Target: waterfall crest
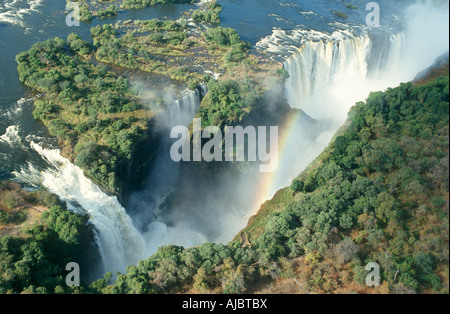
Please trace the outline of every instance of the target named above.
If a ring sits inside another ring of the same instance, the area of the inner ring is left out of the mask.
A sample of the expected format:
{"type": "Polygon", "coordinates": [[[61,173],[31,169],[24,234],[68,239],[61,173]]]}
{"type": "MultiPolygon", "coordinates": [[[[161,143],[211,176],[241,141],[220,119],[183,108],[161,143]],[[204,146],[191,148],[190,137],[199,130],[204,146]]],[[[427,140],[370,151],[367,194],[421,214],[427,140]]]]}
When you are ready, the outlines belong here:
{"type": "Polygon", "coordinates": [[[196,114],[200,105],[201,99],[205,92],[205,87],[202,87],[193,91],[189,90],[184,92],[184,95],[180,99],[176,99],[167,106],[167,126],[171,128],[171,127],[179,125],[185,126],[189,125],[196,114]]]}
{"type": "Polygon", "coordinates": [[[368,93],[380,86],[376,81],[384,81],[389,74],[400,61],[404,35],[390,35],[383,45],[374,44],[374,39],[367,35],[331,41],[324,40],[305,43],[290,57],[283,63],[290,76],[285,83],[287,101],[292,108],[301,109],[315,118],[336,119],[342,123],[348,110],[357,101],[364,100],[368,93]]]}
{"type": "Polygon", "coordinates": [[[328,144],[339,127],[345,122],[349,109],[358,101],[364,101],[371,91],[383,90],[388,87],[398,85],[401,81],[395,73],[401,63],[401,58],[404,47],[405,36],[401,34],[393,34],[387,33],[376,36],[363,35],[352,37],[348,35],[340,37],[338,33],[321,39],[306,42],[284,61],[284,67],[290,75],[285,81],[285,95],[288,103],[292,108],[299,109],[314,119],[316,127],[307,124],[307,120],[297,119],[289,129],[281,159],[275,178],[276,183],[269,197],[278,189],[289,184],[294,177],[305,169],[328,144]]]}

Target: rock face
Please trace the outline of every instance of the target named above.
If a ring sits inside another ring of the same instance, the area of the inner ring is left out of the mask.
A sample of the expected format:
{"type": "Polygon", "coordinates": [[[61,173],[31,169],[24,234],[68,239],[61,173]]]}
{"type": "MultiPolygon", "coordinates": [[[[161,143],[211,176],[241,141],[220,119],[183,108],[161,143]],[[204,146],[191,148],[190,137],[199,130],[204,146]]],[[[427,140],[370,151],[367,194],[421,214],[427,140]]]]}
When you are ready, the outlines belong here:
{"type": "Polygon", "coordinates": [[[416,84],[420,85],[433,78],[440,75],[444,75],[448,73],[449,65],[449,52],[446,52],[435,60],[435,61],[431,66],[417,74],[413,81],[414,84],[416,84]]]}

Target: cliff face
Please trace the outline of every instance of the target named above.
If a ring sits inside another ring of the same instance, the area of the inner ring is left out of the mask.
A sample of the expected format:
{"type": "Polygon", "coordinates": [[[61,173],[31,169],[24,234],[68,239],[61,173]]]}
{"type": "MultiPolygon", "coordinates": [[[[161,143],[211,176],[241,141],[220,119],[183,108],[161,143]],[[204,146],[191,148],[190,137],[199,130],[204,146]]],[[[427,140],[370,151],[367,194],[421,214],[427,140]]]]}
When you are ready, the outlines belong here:
{"type": "MultiPolygon", "coordinates": [[[[270,214],[279,212],[292,201],[289,196],[297,196],[299,191],[293,191],[293,187],[286,187],[286,188],[279,190],[272,199],[262,204],[257,214],[251,217],[246,228],[241,231],[234,239],[238,240],[242,232],[249,232],[249,230],[258,230],[263,223],[261,221],[265,222],[270,214]]],[[[444,76],[448,76],[449,72],[449,53],[447,52],[435,60],[435,61],[431,66],[417,74],[415,78],[410,82],[414,85],[424,85],[433,81],[439,77],[444,76]]],[[[300,180],[307,178],[308,174],[317,170],[329,156],[329,151],[335,143],[336,137],[344,135],[346,131],[356,117],[357,110],[352,110],[349,114],[349,118],[335,134],[329,148],[328,148],[310,164],[304,172],[298,175],[297,179],[300,180]]],[[[256,237],[260,234],[260,230],[255,232],[256,237]]]]}
{"type": "MultiPolygon", "coordinates": [[[[375,261],[383,267],[385,283],[379,293],[393,292],[408,293],[420,289],[424,292],[448,287],[448,275],[443,272],[448,259],[448,118],[448,54],[440,63],[421,73],[413,84],[403,84],[399,87],[370,95],[365,103],[361,103],[352,108],[349,120],[337,133],[327,149],[302,173],[294,180],[292,186],[282,189],[270,200],[262,204],[257,214],[250,219],[246,228],[237,235],[235,240],[239,241],[243,232],[250,243],[256,243],[273,233],[285,239],[290,252],[297,246],[302,247],[304,259],[295,261],[295,277],[306,279],[306,286],[315,291],[335,291],[330,285],[312,283],[313,272],[321,272],[325,282],[324,269],[337,276],[341,291],[357,289],[342,277],[350,264],[353,268],[355,281],[359,281],[356,269],[368,261],[375,261]],[[382,259],[388,255],[394,264],[406,261],[411,257],[427,256],[435,261],[426,274],[417,261],[402,271],[385,263],[382,259]],[[344,258],[338,265],[331,260],[341,258],[343,241],[354,244],[357,252],[349,259],[344,258]],[[411,243],[401,242],[401,237],[410,238],[411,243]],[[432,238],[436,241],[437,246],[428,246],[432,238]],[[432,232],[434,225],[441,232],[432,232]],[[401,278],[393,275],[402,272],[401,278]]],[[[297,284],[289,282],[268,285],[266,289],[300,289],[297,284]]],[[[306,287],[303,280],[301,287],[306,287]]]]}
{"type": "Polygon", "coordinates": [[[149,121],[149,126],[147,134],[144,139],[137,144],[135,149],[134,149],[129,162],[122,166],[119,171],[119,176],[123,178],[123,184],[121,185],[120,194],[117,195],[120,203],[125,206],[128,197],[130,193],[141,188],[144,181],[147,176],[148,170],[158,149],[158,145],[157,134],[154,130],[153,121],[149,121]]]}
{"type": "Polygon", "coordinates": [[[417,76],[413,79],[412,83],[416,85],[422,85],[436,78],[436,77],[445,75],[449,73],[449,52],[446,52],[441,56],[435,60],[435,61],[431,66],[417,74],[417,76]]]}

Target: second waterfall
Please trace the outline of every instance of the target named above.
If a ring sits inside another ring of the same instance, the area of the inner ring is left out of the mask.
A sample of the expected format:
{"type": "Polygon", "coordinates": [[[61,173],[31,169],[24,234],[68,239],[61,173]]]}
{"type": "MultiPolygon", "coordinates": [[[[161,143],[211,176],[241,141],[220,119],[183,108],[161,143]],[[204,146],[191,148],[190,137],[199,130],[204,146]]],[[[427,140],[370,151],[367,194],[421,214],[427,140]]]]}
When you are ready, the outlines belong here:
{"type": "Polygon", "coordinates": [[[386,38],[372,38],[368,35],[357,37],[337,38],[333,40],[308,42],[303,45],[290,57],[286,60],[284,65],[290,76],[286,81],[286,95],[288,102],[291,107],[303,110],[314,118],[321,119],[337,119],[340,123],[345,119],[349,108],[357,101],[364,100],[370,91],[374,91],[381,86],[380,82],[386,80],[395,65],[399,64],[404,39],[404,35],[391,35],[386,38]]]}

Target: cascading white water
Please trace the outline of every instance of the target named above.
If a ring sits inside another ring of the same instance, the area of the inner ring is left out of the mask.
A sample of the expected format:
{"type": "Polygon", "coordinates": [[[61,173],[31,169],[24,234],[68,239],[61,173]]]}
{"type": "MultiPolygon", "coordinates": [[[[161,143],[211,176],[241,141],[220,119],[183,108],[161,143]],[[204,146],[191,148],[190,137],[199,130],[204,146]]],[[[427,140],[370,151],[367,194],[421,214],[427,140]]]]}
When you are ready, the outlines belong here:
{"type": "Polygon", "coordinates": [[[168,120],[167,122],[167,126],[170,127],[181,125],[187,126],[191,123],[193,118],[197,112],[200,104],[201,98],[201,94],[200,90],[196,89],[197,90],[185,92],[185,94],[182,98],[175,100],[168,105],[167,110],[167,116],[168,120]]]}
{"type": "Polygon", "coordinates": [[[162,208],[166,199],[173,191],[179,179],[180,164],[172,161],[169,154],[170,147],[173,142],[170,138],[169,133],[172,127],[181,125],[188,126],[198,111],[202,97],[206,94],[206,86],[202,85],[194,91],[188,90],[184,92],[181,98],[173,100],[166,104],[166,112],[157,118],[161,129],[161,139],[158,151],[153,161],[153,166],[146,180],[145,189],[135,192],[130,197],[128,207],[136,224],[143,234],[146,240],[146,247],[145,252],[147,256],[154,254],[159,246],[171,244],[186,246],[198,245],[206,241],[205,237],[195,230],[191,230],[188,226],[178,224],[167,226],[163,217],[165,213],[162,208]]]}
{"type": "Polygon", "coordinates": [[[300,119],[293,124],[288,132],[293,135],[287,137],[286,147],[282,155],[277,172],[274,176],[274,184],[267,198],[271,198],[277,190],[290,184],[292,179],[304,170],[328,144],[336,130],[344,123],[350,108],[355,102],[364,100],[371,91],[381,90],[399,83],[389,74],[395,65],[399,63],[404,37],[400,35],[394,35],[380,39],[383,43],[375,44],[369,36],[352,37],[348,34],[337,33],[320,40],[306,42],[283,63],[290,77],[285,80],[285,94],[288,104],[293,108],[300,109],[313,118],[320,127],[315,130],[308,129],[308,125],[300,119]]]}
{"type": "Polygon", "coordinates": [[[279,164],[278,177],[279,187],[289,185],[294,176],[304,170],[308,164],[303,157],[313,151],[308,157],[311,161],[327,146],[332,136],[345,121],[349,110],[357,101],[364,101],[372,91],[382,91],[389,87],[397,86],[402,82],[411,81],[421,71],[433,63],[435,59],[449,50],[448,31],[448,3],[443,2],[437,6],[426,3],[417,3],[407,8],[405,14],[408,18],[401,32],[393,34],[388,28],[370,29],[361,29],[358,36],[353,36],[350,28],[337,31],[332,34],[325,34],[298,29],[289,34],[280,30],[274,30],[273,34],[260,41],[257,46],[267,49],[278,56],[294,48],[294,52],[283,63],[290,77],[285,81],[285,95],[291,107],[301,109],[327,127],[327,131],[320,134],[311,134],[315,132],[294,126],[290,131],[295,135],[290,138],[291,142],[285,143],[286,149],[284,157],[279,164]],[[298,138],[314,135],[316,140],[306,146],[298,145],[298,138]],[[286,42],[288,49],[281,49],[278,42],[286,42]],[[296,165],[296,173],[289,171],[296,165]],[[301,44],[300,48],[295,48],[295,43],[301,44]]]}
{"type": "Polygon", "coordinates": [[[4,134],[0,136],[0,142],[6,143],[10,145],[11,145],[14,143],[20,143],[20,138],[18,132],[18,126],[14,125],[12,125],[7,127],[5,134],[4,134]]]}
{"type": "Polygon", "coordinates": [[[31,141],[30,146],[44,159],[48,162],[49,167],[41,172],[29,162],[28,168],[23,168],[18,172],[14,172],[15,176],[21,181],[37,186],[43,186],[66,202],[68,208],[73,211],[89,215],[89,219],[95,228],[97,244],[103,261],[104,271],[119,271],[124,272],[127,266],[135,263],[143,256],[145,244],[143,237],[134,226],[131,219],[115,197],[107,195],[88,179],[84,175],[82,170],[60,155],[59,149],[46,149],[31,141]]]}
{"type": "Polygon", "coordinates": [[[366,35],[353,38],[348,38],[332,41],[307,42],[302,46],[289,58],[285,61],[284,65],[290,76],[285,82],[286,94],[289,105],[294,108],[301,109],[315,118],[336,120],[342,123],[345,118],[349,108],[357,101],[364,100],[371,91],[388,87],[392,80],[388,79],[391,72],[400,61],[404,35],[391,35],[386,45],[380,46],[374,45],[370,37],[366,35]]]}
{"type": "Polygon", "coordinates": [[[290,75],[286,82],[287,99],[291,107],[301,109],[303,104],[313,95],[324,90],[328,86],[332,85],[336,76],[343,71],[360,78],[364,78],[367,73],[367,64],[365,57],[370,47],[370,41],[366,38],[357,38],[334,42],[311,42],[304,45],[290,58],[285,62],[285,66],[290,75]]]}
{"type": "Polygon", "coordinates": [[[323,40],[307,42],[302,45],[294,54],[285,61],[284,66],[290,76],[285,82],[285,94],[290,107],[301,109],[324,126],[324,133],[314,134],[300,126],[295,126],[291,132],[302,132],[289,140],[297,142],[297,137],[305,138],[309,137],[317,138],[311,142],[303,141],[303,145],[297,145],[293,142],[285,144],[287,148],[277,176],[280,186],[288,185],[295,175],[290,171],[293,167],[300,173],[328,144],[333,135],[346,119],[349,110],[356,102],[365,100],[371,91],[383,90],[388,87],[398,85],[404,78],[394,73],[400,63],[405,39],[404,34],[386,35],[374,39],[367,35],[354,37],[335,34],[323,40]]]}
{"type": "MultiPolygon", "coordinates": [[[[0,138],[0,142],[9,145],[19,146],[26,150],[38,153],[41,159],[45,160],[47,165],[44,169],[30,162],[19,171],[12,172],[19,181],[35,186],[42,186],[60,197],[67,205],[70,210],[88,215],[90,221],[95,228],[96,244],[98,245],[103,264],[104,271],[115,273],[115,271],[125,272],[128,265],[132,265],[154,253],[158,247],[164,244],[169,244],[175,238],[181,239],[181,244],[187,243],[186,237],[180,236],[176,226],[169,229],[160,222],[153,222],[153,228],[149,228],[144,236],[135,226],[132,219],[118,201],[116,197],[107,195],[97,186],[84,176],[82,169],[73,164],[67,159],[61,156],[59,150],[45,148],[33,141],[33,137],[29,140],[24,141],[19,135],[19,126],[10,126],[0,138]],[[171,235],[167,237],[169,230],[171,235]]],[[[203,86],[201,90],[189,91],[180,99],[169,104],[166,112],[167,122],[166,127],[182,124],[188,125],[197,112],[205,88],[203,86]]],[[[153,186],[148,189],[155,192],[161,191],[153,186]]],[[[185,235],[194,233],[190,230],[181,232],[185,235]]],[[[167,154],[158,158],[159,162],[170,154],[167,154]]],[[[163,172],[164,164],[157,169],[163,172]]],[[[198,237],[194,234],[189,240],[198,237]]],[[[146,208],[152,212],[155,208],[146,208]]],[[[154,195],[160,198],[165,195],[154,195]]],[[[164,148],[159,154],[164,154],[164,148]]]]}

